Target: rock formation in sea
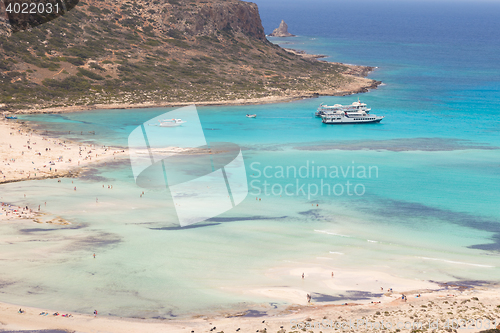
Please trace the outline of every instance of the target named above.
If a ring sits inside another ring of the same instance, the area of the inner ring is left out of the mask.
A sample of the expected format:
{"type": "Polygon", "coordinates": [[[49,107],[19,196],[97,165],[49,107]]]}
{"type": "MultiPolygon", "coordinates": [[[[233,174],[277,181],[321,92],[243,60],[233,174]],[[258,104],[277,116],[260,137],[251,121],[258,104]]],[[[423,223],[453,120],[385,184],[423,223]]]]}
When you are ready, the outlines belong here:
{"type": "Polygon", "coordinates": [[[279,37],[293,37],[296,36],[288,32],[288,25],[284,22],[286,21],[282,20],[278,28],[274,29],[273,33],[272,33],[268,36],[279,37]]]}

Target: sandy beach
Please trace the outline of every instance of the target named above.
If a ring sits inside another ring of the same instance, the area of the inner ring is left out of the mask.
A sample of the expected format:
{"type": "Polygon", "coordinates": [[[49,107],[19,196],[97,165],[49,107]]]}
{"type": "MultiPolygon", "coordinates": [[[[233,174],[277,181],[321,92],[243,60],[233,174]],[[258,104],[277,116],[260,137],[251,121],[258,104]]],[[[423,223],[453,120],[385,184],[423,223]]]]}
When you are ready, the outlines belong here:
{"type": "Polygon", "coordinates": [[[90,164],[105,163],[124,156],[128,156],[125,149],[114,147],[106,147],[79,143],[66,140],[62,140],[46,137],[37,133],[26,125],[22,124],[19,120],[0,120],[0,183],[4,183],[27,180],[76,176],[81,169],[90,164]]]}
{"type": "Polygon", "coordinates": [[[438,291],[416,290],[405,292],[406,301],[402,299],[400,292],[387,292],[374,301],[368,301],[335,305],[322,305],[312,300],[310,304],[304,305],[294,304],[281,311],[256,317],[245,316],[245,313],[223,313],[211,317],[200,315],[192,318],[179,320],[147,320],[111,317],[103,317],[99,315],[66,313],[59,310],[22,307],[19,314],[20,306],[0,302],[0,330],[41,329],[58,329],[81,332],[252,332],[309,332],[347,331],[373,332],[379,330],[400,331],[429,330],[444,331],[478,332],[482,330],[495,328],[500,322],[500,288],[491,286],[470,288],[456,285],[441,285],[438,291]]]}

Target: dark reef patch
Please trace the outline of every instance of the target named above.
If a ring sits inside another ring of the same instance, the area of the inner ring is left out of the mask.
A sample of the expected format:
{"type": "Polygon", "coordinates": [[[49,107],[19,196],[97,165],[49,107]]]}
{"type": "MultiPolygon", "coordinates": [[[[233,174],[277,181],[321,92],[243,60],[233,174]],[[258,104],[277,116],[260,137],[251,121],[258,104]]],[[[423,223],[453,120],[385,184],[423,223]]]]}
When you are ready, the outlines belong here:
{"type": "Polygon", "coordinates": [[[25,331],[8,331],[0,330],[1,333],[75,333],[75,331],[51,330],[43,330],[25,331]]]}
{"type": "Polygon", "coordinates": [[[241,317],[262,317],[267,315],[267,313],[263,311],[253,310],[249,310],[241,317]]]}
{"type": "Polygon", "coordinates": [[[167,227],[151,228],[148,229],[152,230],[164,230],[162,231],[169,230],[182,230],[193,229],[211,226],[215,226],[221,224],[219,223],[200,223],[202,224],[197,224],[185,226],[186,227],[176,226],[167,227]]]}
{"type": "Polygon", "coordinates": [[[404,201],[386,199],[373,206],[368,209],[366,205],[361,205],[357,208],[362,211],[391,219],[395,216],[404,219],[420,218],[429,219],[437,219],[461,226],[492,233],[492,243],[479,244],[468,246],[468,248],[492,251],[500,251],[500,220],[490,217],[479,216],[464,212],[456,212],[449,210],[427,206],[423,204],[404,201]]]}
{"type": "Polygon", "coordinates": [[[470,149],[491,150],[495,150],[500,149],[500,147],[492,146],[485,143],[478,143],[468,140],[453,138],[405,138],[401,139],[377,140],[370,141],[362,140],[321,142],[316,144],[300,145],[294,147],[294,149],[301,150],[315,151],[334,150],[382,150],[399,152],[400,151],[449,151],[470,149]]]}
{"type": "Polygon", "coordinates": [[[347,290],[345,294],[334,295],[330,295],[318,293],[313,293],[311,294],[313,302],[325,302],[346,301],[368,300],[368,299],[381,297],[384,294],[378,293],[373,293],[364,291],[352,290],[347,290]]]}
{"type": "Polygon", "coordinates": [[[234,222],[245,221],[266,220],[272,220],[283,219],[287,218],[287,216],[275,217],[255,216],[252,216],[248,217],[216,217],[208,219],[205,221],[216,222],[234,222]]]}
{"type": "Polygon", "coordinates": [[[179,226],[173,226],[153,228],[148,229],[155,230],[181,230],[212,226],[220,225],[221,223],[236,222],[247,221],[270,220],[276,220],[285,219],[289,216],[272,217],[256,216],[252,216],[248,217],[216,217],[205,220],[205,221],[210,223],[200,223],[187,226],[183,227],[179,226]]]}
{"type": "Polygon", "coordinates": [[[320,219],[324,217],[319,213],[317,209],[311,209],[311,210],[300,212],[298,213],[301,215],[314,218],[319,220],[320,219]]]}
{"type": "Polygon", "coordinates": [[[74,230],[81,229],[87,227],[84,225],[81,224],[77,225],[63,226],[59,228],[28,228],[20,229],[19,232],[25,234],[35,233],[40,232],[55,231],[74,230]]]}
{"type": "Polygon", "coordinates": [[[82,250],[93,249],[97,247],[104,247],[117,244],[121,242],[121,238],[117,235],[109,233],[103,232],[97,235],[93,235],[80,238],[75,238],[73,242],[69,246],[71,250],[82,250]]]}

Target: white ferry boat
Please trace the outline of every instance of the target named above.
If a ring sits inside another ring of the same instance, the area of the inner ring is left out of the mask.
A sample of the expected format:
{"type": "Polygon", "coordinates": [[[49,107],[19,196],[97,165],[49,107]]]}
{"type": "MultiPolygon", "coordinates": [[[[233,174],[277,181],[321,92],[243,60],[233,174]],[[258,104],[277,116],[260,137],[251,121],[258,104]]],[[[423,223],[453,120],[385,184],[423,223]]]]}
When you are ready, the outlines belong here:
{"type": "Polygon", "coordinates": [[[379,116],[368,114],[372,110],[368,108],[365,103],[361,103],[358,98],[358,101],[351,104],[352,105],[345,106],[338,104],[332,106],[328,106],[321,104],[316,115],[322,117],[322,122],[326,124],[347,124],[370,123],[377,123],[381,121],[385,116],[379,116]]]}
{"type": "Polygon", "coordinates": [[[354,113],[354,112],[349,113],[347,112],[340,111],[333,114],[326,115],[322,117],[322,122],[325,124],[349,124],[372,123],[378,123],[385,117],[383,116],[370,115],[364,112],[358,112],[354,113]]]}
{"type": "Polygon", "coordinates": [[[325,115],[337,113],[338,111],[351,112],[359,112],[363,111],[367,113],[368,113],[372,110],[366,107],[368,106],[364,103],[361,103],[358,98],[358,102],[354,102],[350,105],[346,105],[336,104],[332,106],[329,106],[324,104],[320,104],[315,115],[318,117],[322,117],[325,115]]]}

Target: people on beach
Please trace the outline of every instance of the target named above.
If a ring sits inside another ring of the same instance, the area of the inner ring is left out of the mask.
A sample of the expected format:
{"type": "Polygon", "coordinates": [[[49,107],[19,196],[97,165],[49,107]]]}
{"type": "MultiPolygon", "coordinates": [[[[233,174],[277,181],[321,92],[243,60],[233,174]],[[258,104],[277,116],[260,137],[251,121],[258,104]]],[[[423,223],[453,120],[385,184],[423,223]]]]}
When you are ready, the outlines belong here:
{"type": "Polygon", "coordinates": [[[307,294],[307,300],[309,304],[311,301],[311,295],[309,294],[307,294]]]}
{"type": "Polygon", "coordinates": [[[94,252],[93,257],[95,260],[96,255],[94,252]]]}
{"type": "Polygon", "coordinates": [[[305,275],[306,274],[302,273],[302,279],[304,279],[305,275]]]}
{"type": "Polygon", "coordinates": [[[97,310],[94,310],[94,317],[98,316],[97,315],[97,310]]]}

